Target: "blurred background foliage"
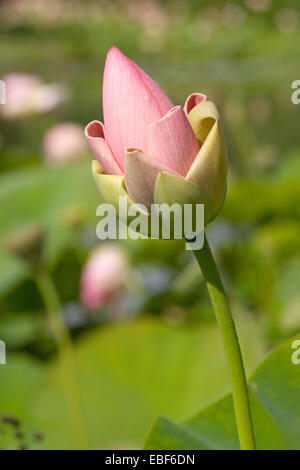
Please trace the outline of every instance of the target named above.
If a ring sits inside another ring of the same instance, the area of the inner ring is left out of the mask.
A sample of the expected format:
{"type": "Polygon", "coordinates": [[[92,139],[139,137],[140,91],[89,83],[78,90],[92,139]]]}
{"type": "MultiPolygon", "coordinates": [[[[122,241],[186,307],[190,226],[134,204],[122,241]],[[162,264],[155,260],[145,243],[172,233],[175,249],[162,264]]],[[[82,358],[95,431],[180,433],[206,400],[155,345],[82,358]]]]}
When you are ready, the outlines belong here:
{"type": "Polygon", "coordinates": [[[216,102],[222,114],[228,139],[230,161],[228,197],[219,218],[209,226],[208,235],[216,255],[238,324],[248,372],[252,371],[268,350],[300,329],[300,252],[300,211],[299,198],[300,176],[299,106],[291,103],[291,83],[300,77],[300,9],[297,0],[191,1],[118,0],[114,1],[76,0],[1,0],[0,5],[0,78],[15,73],[35,75],[45,84],[57,84],[64,89],[64,99],[50,110],[11,117],[2,112],[6,105],[0,105],[0,337],[7,344],[7,366],[0,366],[1,395],[0,413],[12,413],[19,418],[27,438],[15,436],[11,429],[0,446],[13,447],[27,444],[32,448],[74,448],[65,401],[58,377],[57,349],[44,313],[45,308],[27,265],[7,252],[6,242],[14,231],[29,223],[39,223],[46,233],[44,261],[56,284],[62,303],[64,317],[73,338],[86,427],[91,448],[135,448],[141,445],[150,426],[159,413],[176,420],[185,419],[226,392],[229,385],[222,347],[209,301],[200,275],[190,253],[184,250],[184,243],[144,240],[115,242],[129,257],[129,274],[122,288],[92,313],[80,303],[80,273],[92,250],[104,244],[96,238],[96,207],[101,201],[90,171],[91,156],[88,149],[81,158],[67,163],[48,165],[44,136],[51,126],[64,122],[73,122],[82,126],[94,119],[102,119],[101,102],[102,73],[107,50],[115,44],[157,80],[175,104],[182,104],[189,93],[199,90],[216,102]],[[43,432],[43,439],[33,439],[35,431],[43,432]]]}

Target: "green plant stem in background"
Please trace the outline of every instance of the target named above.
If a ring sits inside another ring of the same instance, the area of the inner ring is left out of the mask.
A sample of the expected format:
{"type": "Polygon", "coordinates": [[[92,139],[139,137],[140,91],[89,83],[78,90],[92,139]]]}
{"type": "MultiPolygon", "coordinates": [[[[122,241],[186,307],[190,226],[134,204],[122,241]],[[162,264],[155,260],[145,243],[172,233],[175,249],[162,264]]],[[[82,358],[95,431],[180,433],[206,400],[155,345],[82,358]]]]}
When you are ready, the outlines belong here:
{"type": "Polygon", "coordinates": [[[80,394],[77,379],[75,359],[71,336],[63,318],[60,301],[56,289],[52,280],[47,271],[43,267],[35,271],[34,277],[46,308],[50,325],[58,347],[59,361],[62,383],[69,412],[76,448],[83,450],[89,449],[85,431],[85,426],[81,411],[80,394]]]}
{"type": "Polygon", "coordinates": [[[250,408],[246,378],[239,342],[235,326],[226,296],[218,270],[207,240],[205,235],[204,245],[202,249],[193,251],[203,274],[215,313],[221,332],[229,366],[232,386],[232,391],[236,420],[241,450],[255,450],[255,440],[250,408]]]}

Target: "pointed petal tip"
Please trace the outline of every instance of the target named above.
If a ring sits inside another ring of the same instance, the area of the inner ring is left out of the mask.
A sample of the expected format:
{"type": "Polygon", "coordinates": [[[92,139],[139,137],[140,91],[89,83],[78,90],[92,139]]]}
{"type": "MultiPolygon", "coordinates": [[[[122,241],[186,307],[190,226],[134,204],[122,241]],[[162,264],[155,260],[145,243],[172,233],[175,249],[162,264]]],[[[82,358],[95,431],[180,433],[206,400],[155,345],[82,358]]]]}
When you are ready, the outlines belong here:
{"type": "Polygon", "coordinates": [[[106,56],[106,60],[105,65],[106,66],[112,61],[117,61],[121,63],[122,62],[127,61],[125,62],[130,62],[130,60],[120,49],[115,46],[112,46],[108,51],[106,56]]]}
{"type": "Polygon", "coordinates": [[[174,106],[170,109],[169,109],[165,115],[164,115],[159,119],[151,123],[150,126],[152,128],[161,123],[167,120],[170,116],[171,115],[175,113],[179,115],[182,109],[183,108],[179,105],[175,105],[177,106],[174,106]]]}
{"type": "Polygon", "coordinates": [[[115,46],[111,46],[108,51],[107,55],[114,52],[121,52],[119,48],[115,46]]]}

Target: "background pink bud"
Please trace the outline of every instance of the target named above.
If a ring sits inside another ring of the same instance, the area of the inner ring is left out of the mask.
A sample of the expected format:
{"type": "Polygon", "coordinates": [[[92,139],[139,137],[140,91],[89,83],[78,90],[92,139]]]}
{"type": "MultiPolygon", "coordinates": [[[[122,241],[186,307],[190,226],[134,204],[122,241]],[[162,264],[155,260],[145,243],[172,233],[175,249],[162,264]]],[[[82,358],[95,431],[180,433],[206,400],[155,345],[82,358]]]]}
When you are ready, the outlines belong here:
{"type": "Polygon", "coordinates": [[[6,88],[6,104],[1,109],[3,116],[9,118],[17,117],[26,114],[31,111],[32,105],[32,98],[40,84],[38,77],[33,75],[25,74],[12,73],[7,75],[3,78],[6,88]]]}
{"type": "Polygon", "coordinates": [[[88,151],[83,129],[80,125],[73,123],[65,122],[53,126],[45,134],[43,142],[43,151],[46,162],[50,164],[62,163],[76,159],[86,154],[88,151]]]}
{"type": "Polygon", "coordinates": [[[3,79],[6,87],[6,104],[1,107],[1,114],[6,118],[17,118],[36,112],[47,112],[53,109],[66,99],[68,94],[66,88],[60,84],[43,84],[38,76],[29,74],[15,73],[7,74],[3,79]]]}
{"type": "Polygon", "coordinates": [[[82,271],[80,283],[80,299],[82,304],[87,308],[93,310],[99,308],[106,301],[119,291],[125,279],[127,271],[127,258],[123,251],[119,248],[110,244],[103,245],[93,252],[84,267],[82,271]]]}

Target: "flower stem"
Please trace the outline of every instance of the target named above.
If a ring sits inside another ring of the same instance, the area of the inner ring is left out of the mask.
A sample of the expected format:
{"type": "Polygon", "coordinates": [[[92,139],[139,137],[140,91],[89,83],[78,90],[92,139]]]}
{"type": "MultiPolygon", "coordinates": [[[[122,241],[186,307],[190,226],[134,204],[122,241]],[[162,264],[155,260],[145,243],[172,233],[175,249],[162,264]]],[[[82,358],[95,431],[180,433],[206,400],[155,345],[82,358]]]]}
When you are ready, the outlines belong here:
{"type": "Polygon", "coordinates": [[[207,240],[205,236],[203,249],[193,251],[203,274],[222,336],[225,350],[230,371],[233,399],[237,426],[241,450],[255,450],[255,442],[253,426],[251,416],[246,377],[238,338],[234,322],[218,270],[207,240]]]}
{"type": "Polygon", "coordinates": [[[45,268],[39,267],[34,274],[34,278],[46,308],[48,316],[48,320],[57,344],[59,358],[58,356],[62,384],[69,412],[71,427],[77,449],[84,450],[88,449],[88,443],[85,431],[85,426],[81,411],[80,396],[77,380],[76,367],[72,340],[68,329],[65,324],[62,314],[60,301],[56,289],[52,280],[45,268]]]}

